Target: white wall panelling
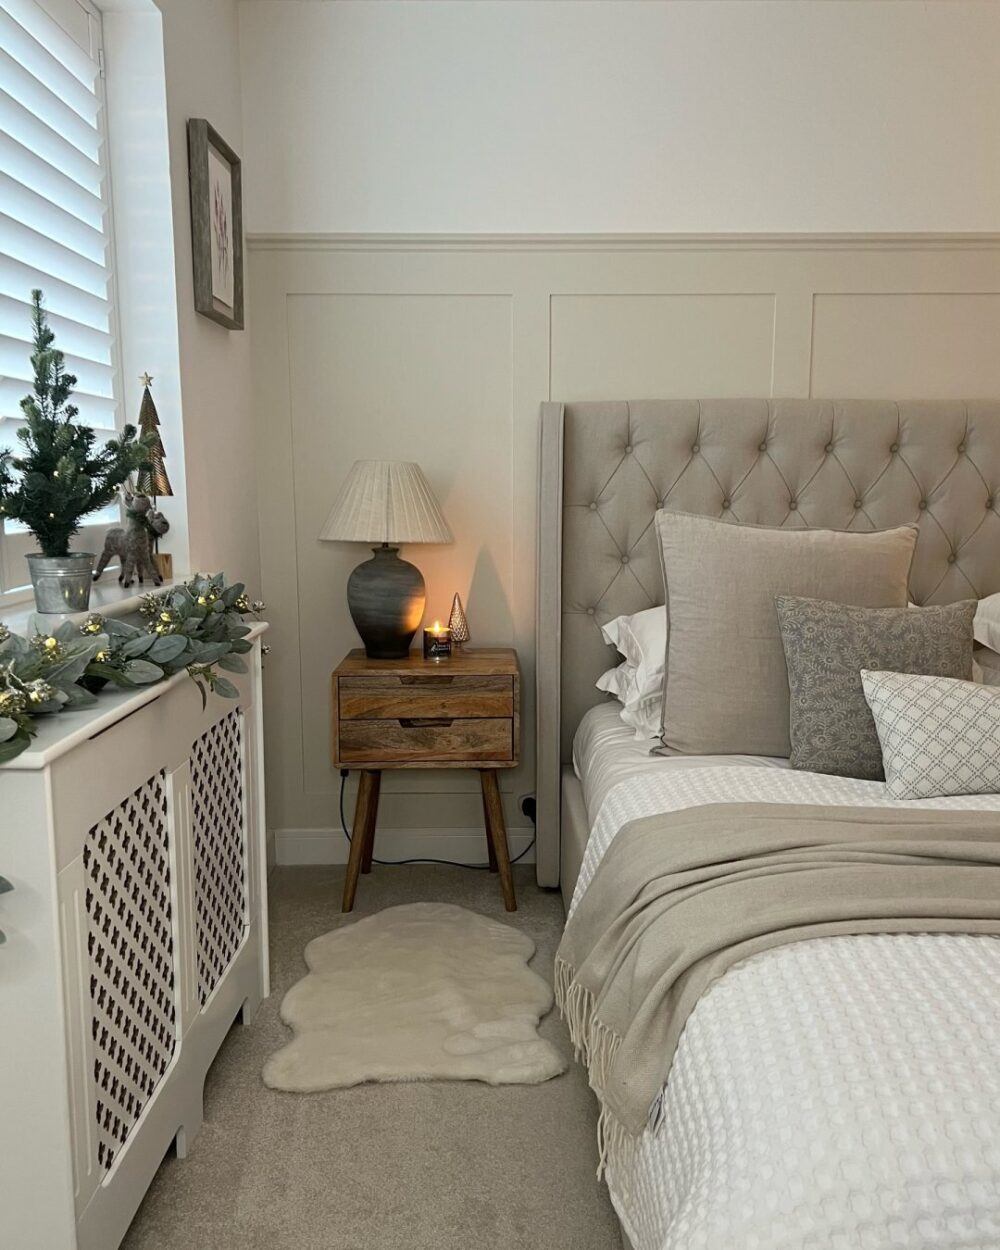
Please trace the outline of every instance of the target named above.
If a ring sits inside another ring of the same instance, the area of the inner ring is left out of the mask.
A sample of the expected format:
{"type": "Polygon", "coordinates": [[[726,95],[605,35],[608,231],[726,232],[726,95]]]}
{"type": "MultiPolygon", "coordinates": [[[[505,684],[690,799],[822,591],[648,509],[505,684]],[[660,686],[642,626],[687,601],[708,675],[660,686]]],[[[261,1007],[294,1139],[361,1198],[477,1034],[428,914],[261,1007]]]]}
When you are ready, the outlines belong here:
{"type": "MultiPolygon", "coordinates": [[[[447,620],[453,584],[466,600],[475,602],[493,642],[508,641],[512,635],[511,311],[509,294],[332,294],[291,295],[287,303],[291,432],[296,493],[294,546],[301,569],[316,573],[300,582],[299,640],[304,664],[328,674],[342,658],[336,647],[353,632],[343,590],[352,567],[371,554],[363,545],[318,543],[317,537],[346,471],[354,460],[382,456],[430,465],[433,488],[456,539],[454,546],[411,546],[404,554],[421,568],[428,586],[427,617],[447,620]],[[487,547],[480,542],[485,531],[495,536],[487,547]]],[[[304,700],[301,710],[304,790],[310,796],[330,793],[329,708],[323,700],[304,700]]],[[[478,794],[478,783],[473,777],[467,788],[478,794]]]]}
{"type": "Polygon", "coordinates": [[[969,382],[974,379],[979,394],[1000,396],[1000,344],[996,335],[1000,319],[1000,295],[992,292],[962,291],[922,292],[816,292],[813,304],[813,335],[812,384],[817,395],[835,395],[846,380],[855,390],[876,398],[915,393],[968,393],[969,382]],[[928,356],[927,343],[934,343],[937,349],[928,356]]]}
{"type": "Polygon", "coordinates": [[[550,386],[556,396],[571,388],[577,398],[604,398],[611,394],[702,393],[707,380],[718,374],[720,394],[767,394],[771,389],[775,299],[773,293],[737,293],[721,291],[709,293],[562,295],[553,295],[551,305],[552,364],[550,386]],[[721,355],[727,358],[724,371],[717,367],[721,355]]]}
{"type": "MultiPolygon", "coordinates": [[[[1000,392],[1000,236],[552,237],[263,236],[251,239],[250,259],[263,585],[274,633],[267,727],[269,816],[284,860],[344,858],[337,822],[338,776],[329,764],[329,672],[357,638],[346,611],[345,578],[365,549],[316,541],[333,493],[355,457],[416,458],[424,467],[457,537],[454,547],[405,549],[428,577],[428,616],[444,616],[455,588],[466,598],[474,642],[516,645],[524,668],[525,764],[502,778],[507,812],[515,837],[525,830],[515,799],[532,790],[536,450],[539,402],[550,399],[741,395],[994,396],[1000,392]]],[[[395,855],[411,829],[423,853],[454,850],[482,820],[475,778],[461,774],[405,772],[386,779],[379,819],[395,855]]]]}

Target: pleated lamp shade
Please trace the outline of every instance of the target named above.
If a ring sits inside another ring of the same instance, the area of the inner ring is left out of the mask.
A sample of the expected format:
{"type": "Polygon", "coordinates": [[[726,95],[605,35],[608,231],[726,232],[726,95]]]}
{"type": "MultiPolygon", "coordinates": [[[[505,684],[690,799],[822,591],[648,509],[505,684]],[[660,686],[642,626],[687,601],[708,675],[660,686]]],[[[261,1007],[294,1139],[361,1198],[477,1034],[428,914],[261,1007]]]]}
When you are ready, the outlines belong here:
{"type": "Polygon", "coordinates": [[[370,543],[452,543],[453,536],[427,480],[417,463],[376,460],[360,460],[355,462],[343,484],[319,536],[321,540],[356,541],[370,543]]]}

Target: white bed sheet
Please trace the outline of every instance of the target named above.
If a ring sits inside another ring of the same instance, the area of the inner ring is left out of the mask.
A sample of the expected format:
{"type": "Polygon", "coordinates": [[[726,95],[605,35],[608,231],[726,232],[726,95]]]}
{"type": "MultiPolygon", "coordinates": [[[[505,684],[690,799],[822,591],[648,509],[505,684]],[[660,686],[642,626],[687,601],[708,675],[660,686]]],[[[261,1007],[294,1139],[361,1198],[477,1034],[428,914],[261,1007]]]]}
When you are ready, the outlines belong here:
{"type": "Polygon", "coordinates": [[[773,768],[788,768],[788,759],[743,755],[721,756],[686,755],[662,748],[654,755],[651,750],[659,745],[656,740],[636,741],[634,730],[620,720],[620,703],[609,700],[590,709],[582,718],[573,742],[573,767],[583,787],[584,801],[591,827],[609,791],[622,780],[633,775],[683,769],[738,766],[773,768]]]}
{"type": "MultiPolygon", "coordinates": [[[[802,942],[762,953],[736,966],[708,990],[688,1020],[663,1095],[663,1116],[657,1133],[644,1132],[629,1175],[608,1174],[610,1194],[635,1250],[997,1250],[1000,1245],[1000,938],[958,935],[859,935],[802,942]]],[[[574,898],[574,907],[618,830],[640,816],[713,802],[749,801],[902,806],[887,798],[883,784],[745,764],[686,768],[636,769],[604,790],[574,898]]],[[[1000,809],[999,796],[965,796],[910,804],[941,809],[1000,809]]]]}

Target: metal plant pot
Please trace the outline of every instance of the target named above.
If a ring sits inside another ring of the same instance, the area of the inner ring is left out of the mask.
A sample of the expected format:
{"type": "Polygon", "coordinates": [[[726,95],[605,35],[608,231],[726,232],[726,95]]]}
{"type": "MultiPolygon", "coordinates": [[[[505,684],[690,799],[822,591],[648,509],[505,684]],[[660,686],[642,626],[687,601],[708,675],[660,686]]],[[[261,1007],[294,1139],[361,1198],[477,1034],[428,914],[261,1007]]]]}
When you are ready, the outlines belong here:
{"type": "Polygon", "coordinates": [[[64,556],[50,557],[37,553],[26,555],[34,591],[36,607],[39,613],[64,614],[86,611],[89,606],[93,567],[95,558],[94,553],[74,552],[64,556]]]}

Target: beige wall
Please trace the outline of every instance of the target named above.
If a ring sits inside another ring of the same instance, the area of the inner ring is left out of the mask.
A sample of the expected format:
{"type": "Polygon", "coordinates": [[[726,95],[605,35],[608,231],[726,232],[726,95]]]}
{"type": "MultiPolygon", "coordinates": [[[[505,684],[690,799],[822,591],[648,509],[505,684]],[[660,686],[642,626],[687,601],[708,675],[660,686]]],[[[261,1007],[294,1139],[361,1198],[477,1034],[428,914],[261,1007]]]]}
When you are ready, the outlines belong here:
{"type": "MultiPolygon", "coordinates": [[[[229,331],[194,311],[186,129],[188,117],[205,117],[241,156],[243,151],[237,0],[156,0],[162,12],[167,115],[177,287],[177,309],[191,567],[196,570],[220,571],[247,582],[255,594],[259,583],[255,457],[250,376],[250,333],[229,331]]],[[[251,182],[250,170],[244,170],[245,185],[251,182]]]]}
{"type": "MultiPolygon", "coordinates": [[[[285,858],[342,859],[345,844],[336,828],[337,777],[329,764],[329,672],[357,640],[344,603],[346,577],[365,549],[315,539],[334,493],[354,457],[379,456],[419,460],[438,494],[458,541],[451,547],[405,550],[426,572],[429,615],[444,615],[454,589],[465,594],[474,642],[514,643],[521,653],[527,687],[525,765],[502,780],[517,848],[526,844],[516,798],[531,791],[538,403],[545,399],[744,395],[940,397],[1000,395],[1000,241],[803,238],[735,241],[656,239],[520,242],[512,239],[306,240],[291,238],[254,241],[250,261],[264,590],[274,628],[267,715],[270,820],[285,858]]],[[[387,778],[381,814],[382,850],[481,854],[479,798],[473,777],[408,772],[387,778]]]]}
{"type": "Polygon", "coordinates": [[[1000,5],[993,0],[861,0],[577,0],[390,0],[316,3],[309,0],[246,0],[240,7],[247,161],[262,173],[248,202],[248,228],[254,232],[636,232],[994,230],[1000,220],[1000,5]]]}

